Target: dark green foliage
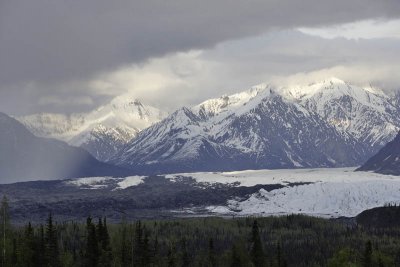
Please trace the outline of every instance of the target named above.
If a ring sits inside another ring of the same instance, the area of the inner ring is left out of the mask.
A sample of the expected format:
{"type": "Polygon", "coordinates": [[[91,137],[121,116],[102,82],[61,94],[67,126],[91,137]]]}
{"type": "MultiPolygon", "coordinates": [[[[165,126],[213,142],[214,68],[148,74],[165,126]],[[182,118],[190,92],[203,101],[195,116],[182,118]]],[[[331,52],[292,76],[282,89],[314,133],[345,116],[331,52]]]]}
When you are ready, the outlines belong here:
{"type": "Polygon", "coordinates": [[[99,218],[99,222],[97,226],[98,231],[99,247],[100,252],[99,265],[101,267],[111,267],[112,265],[113,259],[112,250],[110,244],[110,237],[108,231],[107,222],[105,217],[103,221],[101,220],[103,219],[99,218]]]}
{"type": "Polygon", "coordinates": [[[233,267],[243,267],[252,266],[251,263],[251,261],[244,245],[240,242],[237,242],[233,244],[231,252],[230,266],[233,267]]]}
{"type": "Polygon", "coordinates": [[[27,267],[70,266],[105,266],[109,267],[168,266],[180,267],[185,266],[223,267],[234,266],[252,267],[257,266],[279,267],[294,266],[299,267],[314,266],[345,267],[382,266],[386,267],[399,266],[400,244],[400,227],[378,228],[357,226],[328,220],[296,215],[278,217],[226,219],[220,218],[203,218],[126,222],[119,224],[108,224],[106,220],[101,218],[94,223],[90,217],[85,224],[69,222],[55,224],[50,214],[45,226],[28,224],[20,227],[10,228],[9,235],[10,242],[6,254],[7,263],[5,266],[27,267]]]}
{"type": "Polygon", "coordinates": [[[84,261],[85,263],[85,267],[95,267],[98,265],[99,257],[99,246],[97,238],[96,228],[92,221],[91,217],[87,217],[86,229],[87,233],[86,244],[85,257],[84,261]]]}
{"type": "Polygon", "coordinates": [[[257,220],[254,220],[252,228],[251,245],[251,258],[254,265],[257,266],[261,267],[265,266],[265,257],[260,236],[257,220]]]}
{"type": "Polygon", "coordinates": [[[366,243],[365,248],[363,262],[363,267],[372,267],[372,244],[370,240],[369,239],[366,243]]]}
{"type": "Polygon", "coordinates": [[[56,228],[53,223],[53,221],[52,214],[49,214],[49,216],[47,220],[46,228],[45,241],[45,245],[46,265],[49,267],[56,267],[60,266],[59,257],[58,243],[57,232],[56,228]]]}
{"type": "Polygon", "coordinates": [[[170,267],[174,267],[176,266],[175,251],[170,247],[168,248],[167,259],[167,266],[170,267]]]}
{"type": "Polygon", "coordinates": [[[330,259],[328,261],[328,267],[356,267],[360,265],[357,265],[354,253],[354,251],[349,250],[351,249],[346,248],[339,251],[330,259]]]}
{"type": "Polygon", "coordinates": [[[26,227],[21,250],[21,265],[28,267],[32,267],[36,265],[37,260],[35,256],[37,251],[36,248],[36,244],[34,235],[34,231],[30,222],[26,227]]]}
{"type": "Polygon", "coordinates": [[[45,238],[44,229],[43,225],[40,225],[39,230],[39,235],[36,242],[37,244],[37,246],[36,247],[39,253],[36,253],[36,266],[38,267],[47,265],[46,264],[46,256],[44,252],[46,251],[46,242],[45,238]]]}
{"type": "Polygon", "coordinates": [[[393,204],[389,204],[384,207],[375,208],[365,211],[361,213],[357,216],[357,222],[362,225],[366,227],[384,228],[393,227],[399,226],[400,220],[400,206],[393,204]]]}
{"type": "Polygon", "coordinates": [[[279,242],[278,242],[276,250],[276,260],[275,265],[278,267],[283,267],[287,266],[287,264],[282,251],[281,243],[279,242]]]}
{"type": "Polygon", "coordinates": [[[1,243],[0,241],[1,262],[2,266],[8,266],[11,260],[13,260],[8,257],[7,256],[6,251],[13,249],[12,251],[16,253],[14,249],[14,240],[10,237],[11,233],[10,219],[9,214],[9,208],[8,201],[6,196],[3,196],[3,198],[1,202],[0,215],[0,222],[1,226],[0,233],[1,243]]]}
{"type": "Polygon", "coordinates": [[[119,256],[120,260],[119,262],[120,266],[129,266],[130,262],[129,244],[127,234],[127,230],[126,225],[123,225],[119,235],[120,242],[120,246],[118,250],[119,252],[119,256]]]}
{"type": "Polygon", "coordinates": [[[217,256],[215,251],[213,238],[211,238],[209,239],[208,254],[208,262],[210,267],[215,267],[217,266],[217,262],[216,260],[217,256]]]}

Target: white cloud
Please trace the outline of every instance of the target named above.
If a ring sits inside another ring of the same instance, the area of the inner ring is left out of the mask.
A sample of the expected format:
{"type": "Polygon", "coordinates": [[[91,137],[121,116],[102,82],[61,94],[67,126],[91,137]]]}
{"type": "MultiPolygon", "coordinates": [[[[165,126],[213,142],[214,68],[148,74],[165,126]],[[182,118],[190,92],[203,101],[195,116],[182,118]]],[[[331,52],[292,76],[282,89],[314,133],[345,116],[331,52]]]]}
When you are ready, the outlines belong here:
{"type": "Polygon", "coordinates": [[[348,40],[343,38],[328,40],[318,37],[307,35],[294,31],[282,31],[237,41],[225,42],[210,50],[198,50],[185,53],[177,53],[168,55],[164,57],[150,60],[143,64],[129,66],[107,74],[102,75],[90,82],[92,89],[98,93],[119,94],[128,92],[148,103],[171,111],[181,106],[196,104],[206,99],[240,91],[262,82],[271,82],[279,85],[296,84],[305,84],[326,79],[333,76],[361,86],[372,84],[387,89],[400,88],[400,78],[397,74],[400,70],[400,40],[395,39],[391,40],[382,39],[366,40],[348,40]]]}
{"type": "Polygon", "coordinates": [[[384,90],[396,90],[400,89],[400,79],[397,75],[400,71],[400,65],[392,65],[380,66],[364,64],[359,65],[337,66],[309,72],[301,72],[287,76],[279,76],[271,78],[271,80],[274,84],[282,86],[305,85],[316,81],[320,81],[328,79],[332,77],[337,77],[347,82],[363,87],[370,87],[368,86],[378,87],[384,90]]]}
{"type": "MultiPolygon", "coordinates": [[[[282,85],[293,83],[310,83],[334,76],[362,86],[371,84],[386,89],[400,89],[400,39],[361,39],[357,40],[341,38],[327,39],[302,33],[297,31],[277,31],[256,37],[222,43],[210,49],[176,53],[171,53],[162,57],[150,59],[140,64],[126,65],[118,69],[95,76],[90,79],[64,83],[52,84],[29,83],[29,102],[32,106],[20,105],[33,110],[27,112],[78,112],[90,110],[108,101],[114,96],[126,93],[132,95],[146,103],[171,112],[179,107],[197,104],[207,99],[244,90],[258,83],[273,82],[282,85]]],[[[15,100],[7,101],[11,103],[21,101],[20,96],[16,95],[15,100]]],[[[6,95],[3,99],[11,99],[12,96],[6,95]]],[[[2,95],[0,90],[0,101],[2,95]]]]}

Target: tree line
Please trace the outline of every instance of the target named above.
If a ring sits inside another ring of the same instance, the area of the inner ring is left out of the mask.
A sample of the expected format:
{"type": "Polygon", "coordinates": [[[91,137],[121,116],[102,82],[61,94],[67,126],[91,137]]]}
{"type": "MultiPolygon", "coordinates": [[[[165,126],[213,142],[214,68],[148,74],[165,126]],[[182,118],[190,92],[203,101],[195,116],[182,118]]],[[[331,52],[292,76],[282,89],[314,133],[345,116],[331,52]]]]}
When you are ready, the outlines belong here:
{"type": "Polygon", "coordinates": [[[333,267],[351,266],[366,267],[400,266],[400,227],[382,228],[363,227],[358,225],[348,225],[335,221],[299,215],[291,215],[278,217],[225,219],[219,217],[137,221],[131,222],[109,223],[106,218],[93,218],[89,216],[85,222],[57,222],[51,213],[43,224],[32,224],[28,222],[25,226],[13,226],[10,219],[8,201],[4,198],[1,205],[1,266],[42,267],[82,266],[89,267],[167,266],[176,267],[196,266],[215,267],[219,266],[246,267],[324,266],[333,267]]]}

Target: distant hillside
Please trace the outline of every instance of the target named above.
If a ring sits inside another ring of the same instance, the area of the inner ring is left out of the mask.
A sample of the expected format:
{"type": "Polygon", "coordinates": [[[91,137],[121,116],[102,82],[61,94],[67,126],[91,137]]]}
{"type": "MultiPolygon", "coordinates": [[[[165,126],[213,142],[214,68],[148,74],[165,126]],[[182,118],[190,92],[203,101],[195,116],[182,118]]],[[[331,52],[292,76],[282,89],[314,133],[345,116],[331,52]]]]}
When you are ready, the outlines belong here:
{"type": "Polygon", "coordinates": [[[40,138],[35,136],[16,120],[3,113],[0,113],[0,183],[32,180],[57,179],[92,176],[115,175],[119,176],[129,174],[126,170],[110,165],[102,163],[97,160],[82,148],[73,147],[63,142],[52,139],[40,138]]]}
{"type": "Polygon", "coordinates": [[[358,224],[369,227],[400,227],[400,206],[388,206],[386,207],[380,207],[367,210],[359,214],[356,218],[358,224]]]}
{"type": "Polygon", "coordinates": [[[396,138],[385,146],[375,155],[367,161],[364,165],[360,167],[357,171],[373,171],[379,173],[385,174],[400,175],[400,132],[396,138]]]}

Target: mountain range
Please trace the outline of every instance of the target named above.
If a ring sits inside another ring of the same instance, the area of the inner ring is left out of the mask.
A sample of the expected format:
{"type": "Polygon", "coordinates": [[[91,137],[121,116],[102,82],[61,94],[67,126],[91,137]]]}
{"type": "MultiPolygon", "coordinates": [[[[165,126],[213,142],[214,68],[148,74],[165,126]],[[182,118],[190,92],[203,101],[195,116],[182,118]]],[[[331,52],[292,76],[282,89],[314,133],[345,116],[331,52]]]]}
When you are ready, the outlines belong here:
{"type": "Polygon", "coordinates": [[[98,161],[85,150],[81,148],[71,146],[61,141],[53,139],[37,137],[35,136],[16,120],[3,113],[0,113],[0,183],[34,180],[61,179],[76,177],[99,176],[105,175],[116,176],[125,176],[132,172],[98,161]]]}
{"type": "Polygon", "coordinates": [[[119,96],[106,105],[86,114],[76,114],[67,116],[58,114],[38,114],[16,118],[36,135],[56,138],[66,141],[70,144],[84,148],[99,160],[131,169],[140,174],[204,171],[223,171],[270,168],[339,167],[360,165],[396,136],[400,126],[399,94],[390,94],[371,86],[365,88],[353,85],[336,78],[332,78],[304,86],[275,86],[267,84],[260,84],[240,93],[207,100],[193,107],[183,107],[169,115],[156,108],[144,104],[130,95],[119,96]]]}
{"type": "Polygon", "coordinates": [[[361,88],[335,78],[306,86],[278,87],[262,84],[240,93],[209,100],[190,108],[181,108],[160,122],[142,131],[112,158],[111,162],[144,173],[159,173],[205,171],[227,171],[249,169],[278,168],[329,167],[356,166],[363,163],[386,143],[395,136],[400,126],[400,111],[393,97],[376,88],[361,88]]]}
{"type": "Polygon", "coordinates": [[[88,151],[97,159],[104,162],[108,160],[129,141],[136,136],[139,131],[166,117],[167,113],[161,111],[151,106],[142,104],[141,101],[130,95],[122,95],[113,99],[107,104],[87,113],[73,114],[69,115],[45,113],[15,117],[37,136],[59,139],[72,145],[81,147],[88,151]]]}

